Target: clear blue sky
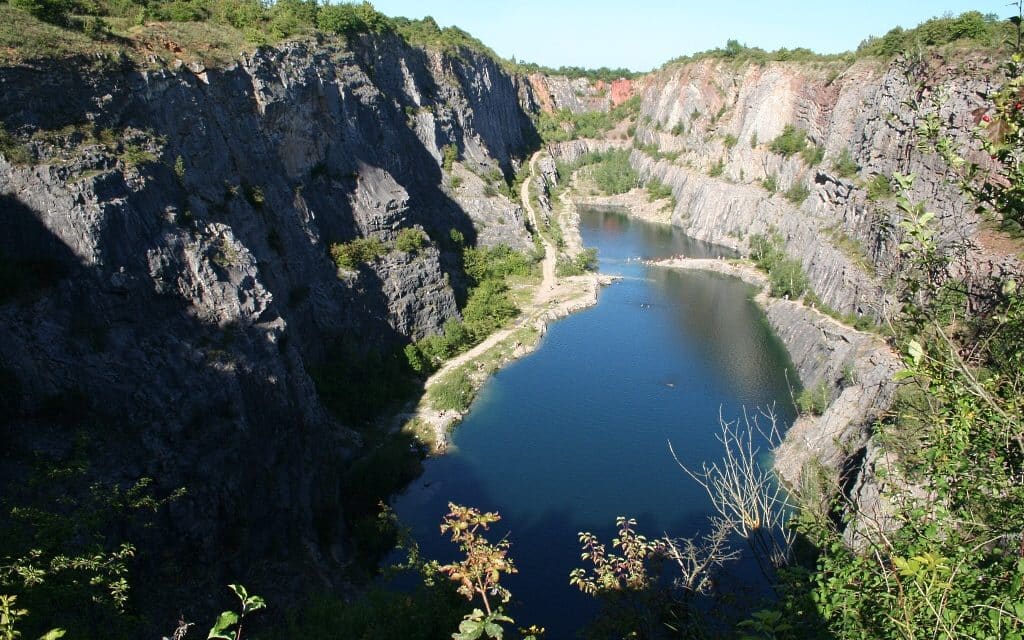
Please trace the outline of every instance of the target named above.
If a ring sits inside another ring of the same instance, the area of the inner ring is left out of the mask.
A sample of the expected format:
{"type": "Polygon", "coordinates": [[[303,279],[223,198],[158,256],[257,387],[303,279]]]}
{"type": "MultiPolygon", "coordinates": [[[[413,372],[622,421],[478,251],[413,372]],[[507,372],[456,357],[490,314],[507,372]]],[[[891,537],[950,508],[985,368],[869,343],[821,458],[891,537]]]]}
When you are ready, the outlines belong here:
{"type": "Polygon", "coordinates": [[[974,10],[1006,17],[1016,10],[1008,7],[1008,0],[965,1],[961,0],[780,0],[776,1],[736,0],[506,0],[371,0],[377,9],[388,15],[420,18],[430,14],[442,26],[456,25],[476,36],[502,56],[551,66],[626,67],[642,72],[678,56],[721,46],[730,38],[766,49],[803,46],[825,54],[853,49],[868,35],[882,35],[894,26],[911,27],[933,16],[974,10]]]}

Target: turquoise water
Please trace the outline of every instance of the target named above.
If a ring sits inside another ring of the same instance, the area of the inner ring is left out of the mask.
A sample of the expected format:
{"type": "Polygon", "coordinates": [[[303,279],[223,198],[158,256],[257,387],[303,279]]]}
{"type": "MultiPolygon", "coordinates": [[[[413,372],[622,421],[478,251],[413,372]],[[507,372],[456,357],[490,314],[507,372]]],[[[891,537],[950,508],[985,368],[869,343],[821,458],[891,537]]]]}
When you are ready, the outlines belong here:
{"type": "MultiPolygon", "coordinates": [[[[585,245],[598,248],[601,272],[624,277],[601,291],[598,305],[551,325],[538,351],[498,372],[481,391],[468,416],[453,435],[451,452],[426,463],[425,474],[394,502],[400,521],[411,527],[426,556],[446,561],[455,557],[455,547],[437,531],[448,501],[499,511],[504,518],[494,537],[508,533],[520,573],[504,581],[516,597],[509,610],[519,624],[546,626],[549,639],[569,638],[593,616],[595,603],[568,586],[568,571],[580,565],[577,533],[587,529],[610,541],[616,515],[634,516],[645,535],[691,536],[705,528],[711,505],[702,489],[681,471],[667,449],[670,439],[682,462],[692,466],[721,457],[717,420],[741,417],[744,409],[773,406],[787,426],[793,417],[785,372],[792,365],[752,298],[753,290],[738,280],[710,273],[673,271],[645,266],[637,258],[659,258],[682,253],[690,257],[729,255],[727,250],[694,241],[671,228],[630,219],[619,213],[581,211],[581,231],[585,245]]],[[[752,580],[750,565],[739,565],[732,578],[740,583],[752,580]]]]}

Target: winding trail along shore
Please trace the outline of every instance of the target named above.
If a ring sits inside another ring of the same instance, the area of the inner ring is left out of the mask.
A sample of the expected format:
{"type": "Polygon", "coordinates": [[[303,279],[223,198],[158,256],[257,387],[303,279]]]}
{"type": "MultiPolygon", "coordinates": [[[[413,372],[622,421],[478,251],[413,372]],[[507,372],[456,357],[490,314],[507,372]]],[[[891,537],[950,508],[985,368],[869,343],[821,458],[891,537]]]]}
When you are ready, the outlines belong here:
{"type": "MultiPolygon", "coordinates": [[[[559,250],[542,234],[544,257],[541,263],[542,280],[534,291],[532,300],[522,308],[520,314],[512,323],[490,335],[482,342],[471,349],[445,362],[425,383],[424,394],[414,411],[399,416],[404,423],[415,419],[428,428],[432,436],[432,454],[444,453],[448,446],[448,433],[467,412],[435,409],[431,406],[429,392],[432,387],[462,369],[467,369],[469,378],[475,389],[479,389],[494,370],[501,365],[525,355],[536,347],[545,331],[548,323],[595,304],[599,287],[612,282],[614,278],[593,273],[578,276],[559,278],[556,271],[559,250]],[[532,329],[531,338],[524,341],[524,330],[532,329]]],[[[522,204],[534,229],[540,229],[538,216],[531,203],[529,189],[535,175],[537,159],[545,152],[537,151],[529,160],[530,176],[520,187],[522,204]]],[[[563,226],[579,224],[575,215],[566,215],[561,217],[563,226]]],[[[577,228],[566,229],[568,237],[577,235],[577,228]]],[[[570,252],[581,249],[571,243],[570,252]]]]}

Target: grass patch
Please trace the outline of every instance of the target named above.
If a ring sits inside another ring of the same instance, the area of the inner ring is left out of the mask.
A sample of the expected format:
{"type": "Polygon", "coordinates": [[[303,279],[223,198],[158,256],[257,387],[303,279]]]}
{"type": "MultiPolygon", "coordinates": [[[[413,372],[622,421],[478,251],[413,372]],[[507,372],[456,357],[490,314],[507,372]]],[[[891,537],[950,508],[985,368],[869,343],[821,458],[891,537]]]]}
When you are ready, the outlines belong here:
{"type": "Polygon", "coordinates": [[[17,165],[26,165],[33,163],[33,157],[29,150],[14,136],[9,133],[4,129],[0,127],[0,155],[2,155],[11,163],[17,165]]]}
{"type": "Polygon", "coordinates": [[[823,161],[825,153],[824,147],[817,145],[812,145],[804,148],[801,152],[801,156],[804,161],[810,168],[818,165],[823,161]]]}
{"type": "Polygon", "coordinates": [[[795,204],[800,205],[810,196],[810,190],[804,183],[795,183],[784,194],[786,199],[795,204]]]}
{"type": "Polygon", "coordinates": [[[459,369],[432,385],[427,394],[430,405],[436,410],[464,412],[468,409],[475,395],[475,389],[465,369],[459,369]]]}
{"type": "Polygon", "coordinates": [[[830,398],[829,387],[825,381],[821,381],[818,385],[811,389],[805,389],[800,392],[796,398],[797,407],[801,414],[818,416],[822,415],[828,406],[830,398]]]}
{"type": "Polygon", "coordinates": [[[867,192],[867,198],[871,201],[879,201],[891,198],[894,194],[893,188],[887,176],[881,174],[877,174],[866,183],[865,188],[867,192]]]}
{"type": "Polygon", "coordinates": [[[832,166],[833,171],[840,177],[849,179],[857,175],[859,170],[859,166],[854,159],[851,152],[848,148],[844,148],[838,157],[833,161],[832,166]]]}
{"type": "Polygon", "coordinates": [[[828,236],[834,246],[842,252],[852,262],[868,274],[876,275],[876,268],[871,262],[867,252],[860,241],[852,237],[836,225],[825,230],[826,235],[828,236]]]}
{"type": "Polygon", "coordinates": [[[395,248],[401,252],[413,254],[418,254],[420,250],[424,247],[427,241],[426,235],[422,230],[414,228],[405,228],[399,231],[395,244],[395,248]]]}
{"type": "Polygon", "coordinates": [[[504,245],[492,248],[466,248],[463,252],[463,263],[465,274],[475,283],[469,290],[467,299],[462,311],[463,320],[452,319],[446,322],[441,334],[428,336],[404,348],[404,357],[411,369],[419,375],[426,375],[434,371],[443,361],[467,350],[504,325],[519,314],[519,309],[510,298],[509,281],[515,279],[534,278],[537,271],[537,263],[534,257],[516,251],[504,245]]]}

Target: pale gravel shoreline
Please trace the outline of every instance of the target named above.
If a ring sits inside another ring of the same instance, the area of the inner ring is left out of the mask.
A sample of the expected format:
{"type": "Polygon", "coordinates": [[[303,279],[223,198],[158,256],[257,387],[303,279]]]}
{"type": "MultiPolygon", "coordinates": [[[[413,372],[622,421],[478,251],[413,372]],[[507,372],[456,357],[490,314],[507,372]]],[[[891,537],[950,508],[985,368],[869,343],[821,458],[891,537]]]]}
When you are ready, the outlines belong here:
{"type": "MultiPolygon", "coordinates": [[[[545,257],[542,264],[542,280],[535,290],[533,301],[525,307],[513,324],[496,332],[470,350],[446,362],[425,382],[425,391],[414,411],[395,416],[401,425],[415,419],[428,426],[433,438],[430,455],[444,454],[448,447],[448,434],[469,411],[439,411],[430,407],[427,390],[441,379],[463,367],[477,365],[476,370],[468,375],[476,394],[493,372],[531,353],[538,348],[550,323],[596,304],[599,288],[615,281],[618,277],[594,273],[578,276],[558,278],[555,272],[558,251],[545,239],[545,257]],[[537,339],[528,344],[520,342],[508,345],[514,334],[526,328],[533,328],[537,339]],[[498,363],[488,372],[482,360],[493,351],[498,351],[498,363]]],[[[563,213],[560,219],[569,255],[574,255],[583,250],[578,227],[579,219],[574,202],[563,197],[563,213]]],[[[531,180],[523,182],[521,199],[534,228],[538,228],[537,216],[530,202],[528,190],[531,180]]],[[[536,161],[542,152],[536,152],[530,161],[531,177],[535,172],[536,161]]]]}

